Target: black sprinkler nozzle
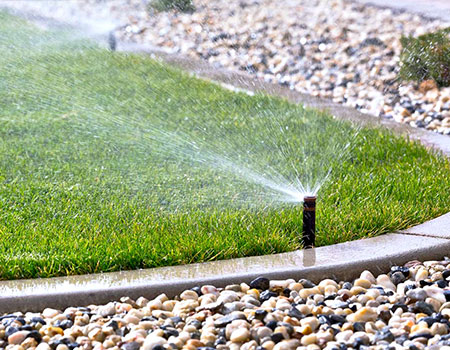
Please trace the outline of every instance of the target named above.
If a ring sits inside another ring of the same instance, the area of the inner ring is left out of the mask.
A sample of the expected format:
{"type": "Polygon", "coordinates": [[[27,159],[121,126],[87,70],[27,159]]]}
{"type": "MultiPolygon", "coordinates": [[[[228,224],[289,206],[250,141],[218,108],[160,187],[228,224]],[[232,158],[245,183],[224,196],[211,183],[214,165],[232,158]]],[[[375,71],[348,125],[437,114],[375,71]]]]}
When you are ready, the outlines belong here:
{"type": "Polygon", "coordinates": [[[316,196],[304,196],[303,207],[304,207],[303,212],[303,236],[302,242],[304,248],[311,248],[315,246],[315,218],[316,196]]]}
{"type": "Polygon", "coordinates": [[[110,31],[108,35],[108,41],[109,49],[112,51],[116,51],[117,47],[117,40],[115,35],[113,31],[110,31]]]}

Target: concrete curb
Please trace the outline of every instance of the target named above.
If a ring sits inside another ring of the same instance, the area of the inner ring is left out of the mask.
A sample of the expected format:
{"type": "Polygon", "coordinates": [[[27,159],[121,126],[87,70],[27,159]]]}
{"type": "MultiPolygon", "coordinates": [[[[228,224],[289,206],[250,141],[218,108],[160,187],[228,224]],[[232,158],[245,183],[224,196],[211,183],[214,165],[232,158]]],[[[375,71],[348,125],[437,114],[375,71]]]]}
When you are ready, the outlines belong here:
{"type": "Polygon", "coordinates": [[[0,313],[19,311],[37,311],[50,307],[62,309],[69,306],[83,306],[91,304],[101,304],[118,299],[123,296],[134,298],[144,296],[150,299],[162,293],[173,296],[188,288],[198,285],[212,284],[221,287],[229,284],[247,282],[259,276],[265,276],[271,279],[306,278],[317,282],[326,278],[332,278],[338,280],[350,280],[356,278],[362,270],[369,270],[376,274],[387,271],[391,265],[401,265],[410,260],[419,259],[423,260],[440,259],[450,252],[450,239],[393,233],[371,238],[328,246],[279,254],[235,259],[179,266],[132,271],[42,279],[7,281],[0,282],[0,313]]]}
{"type": "Polygon", "coordinates": [[[431,220],[419,225],[413,227],[406,230],[400,231],[399,233],[412,235],[416,235],[429,237],[450,239],[450,213],[441,216],[435,219],[431,220]]]}
{"type": "Polygon", "coordinates": [[[415,13],[423,17],[431,19],[440,19],[445,21],[449,21],[450,17],[450,2],[443,0],[398,0],[394,1],[390,0],[353,0],[353,1],[371,6],[382,8],[389,8],[397,10],[403,12],[415,13]]]}
{"type": "MultiPolygon", "coordinates": [[[[440,259],[450,254],[450,213],[438,218],[404,231],[366,239],[311,249],[258,257],[252,257],[180,266],[157,268],[144,270],[42,279],[7,281],[0,281],[0,313],[19,311],[39,311],[47,307],[52,307],[62,309],[69,306],[78,306],[106,303],[124,296],[135,298],[142,296],[150,298],[162,293],[173,296],[188,288],[198,285],[213,284],[219,287],[234,283],[247,282],[258,276],[265,276],[272,279],[307,278],[316,281],[326,278],[333,278],[339,280],[350,280],[356,278],[360,272],[367,269],[376,274],[384,272],[392,265],[399,265],[413,259],[426,260],[440,259]]],[[[361,114],[353,109],[324,100],[301,94],[284,87],[263,82],[245,74],[215,68],[203,62],[187,57],[159,52],[151,47],[119,43],[119,49],[123,51],[148,53],[195,74],[201,78],[211,80],[222,85],[236,87],[254,92],[261,92],[285,98],[294,103],[299,103],[330,112],[338,118],[359,123],[366,126],[382,126],[421,142],[450,156],[450,137],[444,136],[391,121],[361,114]]]]}

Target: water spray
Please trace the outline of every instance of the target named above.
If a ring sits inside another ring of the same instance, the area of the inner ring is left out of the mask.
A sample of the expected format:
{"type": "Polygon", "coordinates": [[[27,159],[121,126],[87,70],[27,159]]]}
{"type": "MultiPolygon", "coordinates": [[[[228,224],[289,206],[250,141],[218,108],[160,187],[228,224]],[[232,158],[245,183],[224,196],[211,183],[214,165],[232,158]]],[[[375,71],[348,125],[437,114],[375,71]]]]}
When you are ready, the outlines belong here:
{"type": "Polygon", "coordinates": [[[303,202],[303,234],[302,241],[304,248],[311,248],[315,246],[315,214],[316,200],[316,196],[305,196],[303,202]]]}

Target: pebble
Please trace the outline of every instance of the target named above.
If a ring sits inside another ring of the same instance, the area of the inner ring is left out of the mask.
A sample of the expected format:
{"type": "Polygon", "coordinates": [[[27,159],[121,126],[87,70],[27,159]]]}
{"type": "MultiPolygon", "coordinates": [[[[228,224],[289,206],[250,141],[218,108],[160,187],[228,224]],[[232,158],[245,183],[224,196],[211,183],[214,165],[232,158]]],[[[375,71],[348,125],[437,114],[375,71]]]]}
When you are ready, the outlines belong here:
{"type": "Polygon", "coordinates": [[[420,268],[417,272],[415,278],[415,279],[417,282],[425,279],[428,277],[428,271],[424,268],[420,268]]]}
{"type": "Polygon", "coordinates": [[[232,314],[218,318],[214,323],[215,327],[219,328],[224,327],[229,324],[236,320],[245,320],[246,318],[245,314],[240,312],[234,312],[232,314]]]}
{"type": "Polygon", "coordinates": [[[52,318],[60,314],[60,311],[51,308],[47,308],[43,310],[42,315],[45,318],[52,318]]]}
{"type": "Polygon", "coordinates": [[[185,290],[180,296],[181,299],[186,300],[198,300],[198,295],[195,291],[191,290],[185,290]]]}
{"type": "Polygon", "coordinates": [[[235,343],[239,343],[247,341],[250,337],[250,331],[244,328],[240,328],[242,329],[237,329],[231,333],[230,340],[235,343]]]}
{"type": "Polygon", "coordinates": [[[393,273],[392,273],[390,277],[391,277],[391,282],[392,280],[393,284],[397,286],[398,284],[403,283],[406,279],[403,273],[402,273],[398,271],[393,273]]]}
{"type": "Polygon", "coordinates": [[[273,350],[287,350],[296,349],[299,345],[300,347],[300,341],[296,339],[292,339],[288,340],[284,340],[274,345],[273,350]]]}
{"type": "Polygon", "coordinates": [[[218,289],[214,286],[210,285],[206,285],[201,287],[201,292],[203,295],[210,294],[217,296],[219,294],[218,289]]]}
{"type": "Polygon", "coordinates": [[[104,317],[113,315],[117,312],[116,311],[114,303],[109,303],[99,308],[98,314],[104,317]]]}
{"type": "Polygon", "coordinates": [[[167,340],[164,338],[160,336],[153,336],[149,335],[145,340],[142,347],[142,350],[152,350],[161,346],[167,343],[167,340]]]}
{"type": "Polygon", "coordinates": [[[124,350],[139,350],[140,346],[140,344],[138,342],[134,341],[130,342],[129,342],[122,345],[121,348],[124,350]]]}
{"type": "Polygon", "coordinates": [[[262,277],[258,277],[250,282],[250,288],[252,288],[262,290],[266,290],[270,288],[270,283],[269,279],[262,277]]]}
{"type": "Polygon", "coordinates": [[[431,298],[440,303],[440,305],[444,304],[447,300],[445,292],[447,291],[435,286],[426,286],[425,285],[424,290],[429,298],[431,298]]]}
{"type": "Polygon", "coordinates": [[[317,336],[314,334],[310,334],[302,337],[301,340],[300,339],[302,345],[310,345],[316,343],[317,339],[317,336]]]}
{"type": "Polygon", "coordinates": [[[373,282],[371,282],[368,280],[363,278],[359,278],[354,281],[354,286],[358,286],[366,289],[370,288],[373,282]]]}
{"type": "Polygon", "coordinates": [[[361,307],[359,310],[354,313],[349,315],[347,318],[350,322],[366,322],[375,321],[377,317],[377,312],[373,308],[367,307],[361,307]]]}
{"type": "Polygon", "coordinates": [[[396,290],[396,287],[394,283],[392,283],[392,282],[388,275],[384,274],[380,275],[379,275],[376,280],[377,284],[378,284],[389,290],[394,291],[396,290]]]}
{"type": "Polygon", "coordinates": [[[11,344],[21,344],[25,339],[29,333],[28,331],[17,331],[9,336],[8,339],[8,343],[11,344]]]}
{"type": "Polygon", "coordinates": [[[36,350],[51,350],[51,348],[48,343],[44,342],[40,343],[38,346],[37,344],[36,350]]]}
{"type": "Polygon", "coordinates": [[[424,301],[427,297],[427,292],[424,290],[420,288],[416,288],[414,289],[409,290],[406,292],[406,296],[413,302],[420,301],[424,301]]]}

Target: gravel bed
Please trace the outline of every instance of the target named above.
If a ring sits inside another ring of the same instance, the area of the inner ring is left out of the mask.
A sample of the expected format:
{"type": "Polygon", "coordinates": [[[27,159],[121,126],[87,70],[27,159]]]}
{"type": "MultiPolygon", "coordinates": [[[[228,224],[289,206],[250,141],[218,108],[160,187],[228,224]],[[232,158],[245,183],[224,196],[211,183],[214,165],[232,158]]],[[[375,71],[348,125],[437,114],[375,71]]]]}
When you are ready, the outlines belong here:
{"type": "Polygon", "coordinates": [[[61,1],[5,3],[20,9],[31,9],[59,19],[71,19],[75,22],[85,21],[89,18],[98,20],[91,26],[101,28],[100,19],[116,27],[116,35],[123,40],[149,44],[173,53],[181,53],[204,59],[215,65],[236,70],[244,70],[268,81],[283,84],[304,93],[331,99],[336,102],[353,107],[365,113],[394,120],[445,134],[450,134],[450,88],[438,89],[432,80],[419,84],[400,82],[397,78],[401,46],[399,40],[402,34],[415,36],[450,25],[438,20],[428,20],[416,15],[362,5],[344,0],[279,0],[219,0],[195,1],[196,11],[191,14],[174,13],[156,13],[147,10],[146,1],[136,0],[100,2],[95,0],[61,1]]]}
{"type": "Polygon", "coordinates": [[[0,349],[15,350],[33,349],[42,350],[107,349],[122,350],[209,349],[232,350],[286,350],[290,349],[305,350],[325,349],[329,350],[356,349],[450,349],[450,259],[444,261],[410,262],[402,266],[394,266],[388,274],[382,274],[376,277],[370,271],[363,271],[357,280],[338,283],[330,279],[321,280],[317,285],[308,280],[271,280],[260,277],[248,284],[232,285],[222,288],[206,285],[192,288],[171,299],[163,293],[151,301],[143,297],[136,300],[124,297],[118,301],[99,306],[70,307],[63,311],[48,308],[39,313],[17,313],[0,316],[0,349]]]}

